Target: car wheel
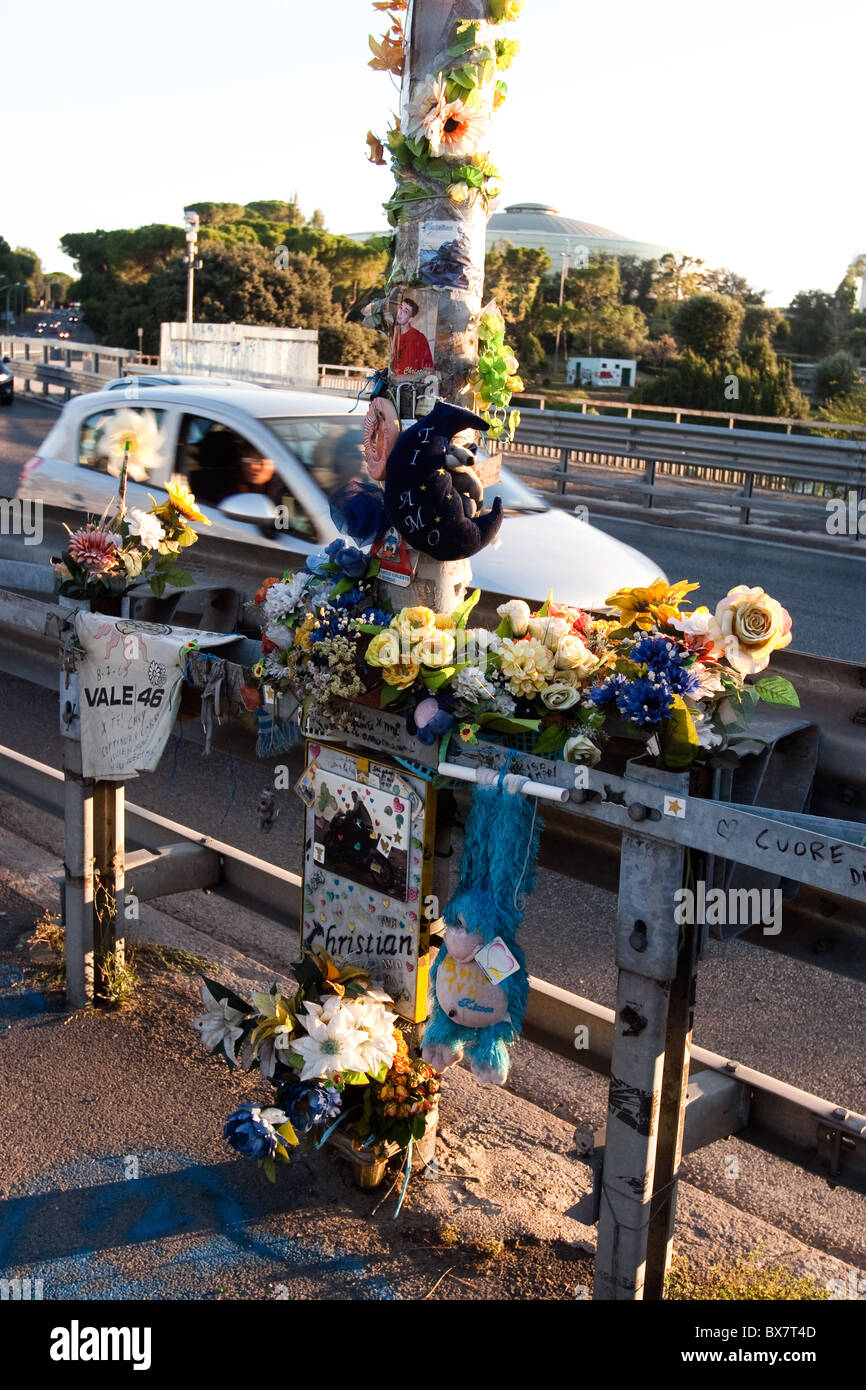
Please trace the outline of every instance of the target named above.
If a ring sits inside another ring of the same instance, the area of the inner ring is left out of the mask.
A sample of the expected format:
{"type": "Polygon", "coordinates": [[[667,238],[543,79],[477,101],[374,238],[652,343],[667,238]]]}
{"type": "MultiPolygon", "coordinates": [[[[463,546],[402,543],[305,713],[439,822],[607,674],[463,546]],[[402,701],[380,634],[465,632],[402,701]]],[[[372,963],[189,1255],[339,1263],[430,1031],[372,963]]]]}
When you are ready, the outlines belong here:
{"type": "Polygon", "coordinates": [[[7,396],[4,396],[0,402],[4,406],[11,406],[13,402],[13,396],[11,393],[7,396]]]}

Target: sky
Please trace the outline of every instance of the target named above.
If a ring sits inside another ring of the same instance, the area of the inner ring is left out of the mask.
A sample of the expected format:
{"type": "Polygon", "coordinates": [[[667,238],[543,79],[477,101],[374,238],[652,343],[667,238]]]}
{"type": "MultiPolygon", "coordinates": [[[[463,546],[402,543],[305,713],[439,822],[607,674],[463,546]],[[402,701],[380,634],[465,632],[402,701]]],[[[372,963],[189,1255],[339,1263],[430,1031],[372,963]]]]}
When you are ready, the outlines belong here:
{"type": "MultiPolygon", "coordinates": [[[[854,256],[866,250],[862,140],[862,14],[853,0],[725,0],[713,5],[689,0],[525,0],[523,17],[507,30],[523,47],[508,74],[509,97],[496,116],[492,156],[504,175],[500,206],[533,200],[636,239],[668,244],[744,275],[775,304],[785,305],[800,288],[834,289],[854,256]]],[[[368,0],[149,0],[146,6],[120,6],[107,0],[41,0],[37,43],[33,7],[8,6],[3,23],[4,168],[0,180],[0,236],[38,251],[46,270],[74,269],[58,248],[62,233],[180,221],[189,202],[298,197],[305,213],[321,207],[329,230],[347,232],[384,227],[381,204],[391,192],[392,176],[364,159],[367,128],[383,136],[398,96],[389,76],[369,69],[367,36],[386,27],[368,0]]]]}

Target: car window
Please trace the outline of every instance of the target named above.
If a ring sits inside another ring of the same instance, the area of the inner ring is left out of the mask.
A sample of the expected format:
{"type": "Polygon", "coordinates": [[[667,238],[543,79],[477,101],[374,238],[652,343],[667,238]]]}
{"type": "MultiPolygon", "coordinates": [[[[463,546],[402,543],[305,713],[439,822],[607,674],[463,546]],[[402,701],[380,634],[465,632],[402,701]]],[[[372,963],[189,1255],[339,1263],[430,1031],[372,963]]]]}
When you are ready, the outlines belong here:
{"type": "Polygon", "coordinates": [[[183,417],[175,460],[175,472],[185,480],[198,501],[216,507],[234,495],[256,492],[266,495],[275,505],[284,509],[280,515],[280,529],[296,536],[315,539],[315,526],[280,475],[273,460],[264,456],[260,449],[235,430],[210,418],[188,414],[183,417]]]}
{"type": "Polygon", "coordinates": [[[165,411],[146,408],[137,409],[125,404],[102,410],[86,418],[80,428],[78,459],[81,466],[119,477],[125,444],[124,435],[128,432],[135,436],[136,450],[130,454],[130,475],[134,481],[146,481],[148,474],[159,470],[163,460],[163,446],[162,429],[165,411]]]}
{"type": "MultiPolygon", "coordinates": [[[[363,450],[363,418],[336,416],[321,417],[269,418],[264,421],[292,451],[327,496],[351,478],[362,476],[363,450]]],[[[547,506],[542,497],[522,484],[503,468],[499,480],[485,488],[484,499],[485,506],[490,506],[496,496],[500,495],[505,511],[516,512],[544,510],[547,506]]]]}

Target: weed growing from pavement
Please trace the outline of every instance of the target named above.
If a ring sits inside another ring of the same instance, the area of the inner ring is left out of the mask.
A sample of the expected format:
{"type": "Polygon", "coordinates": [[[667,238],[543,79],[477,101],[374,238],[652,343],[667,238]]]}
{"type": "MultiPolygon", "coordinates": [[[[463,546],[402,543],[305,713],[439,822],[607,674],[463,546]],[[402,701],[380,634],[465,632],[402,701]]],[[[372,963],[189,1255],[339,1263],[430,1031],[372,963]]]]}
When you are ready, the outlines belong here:
{"type": "MultiPolygon", "coordinates": [[[[118,1007],[129,1002],[139,984],[141,971],[163,971],[190,975],[213,974],[217,968],[213,962],[202,956],[175,946],[147,941],[126,943],[125,957],[114,956],[106,962],[105,971],[107,1000],[118,1007]]],[[[31,968],[34,981],[49,991],[65,987],[65,927],[60,923],[59,915],[46,910],[34,925],[33,938],[53,954],[53,960],[36,962],[31,968]]]]}
{"type": "Polygon", "coordinates": [[[135,942],[128,944],[128,954],[137,966],[158,970],[194,975],[201,974],[212,975],[218,967],[206,958],[173,946],[151,942],[135,942]]]}
{"type": "Polygon", "coordinates": [[[757,1249],[750,1252],[743,1262],[724,1261],[712,1266],[707,1271],[693,1269],[684,1255],[674,1255],[666,1284],[666,1298],[670,1300],[758,1301],[820,1301],[829,1299],[829,1293],[808,1277],[798,1276],[778,1264],[763,1266],[756,1264],[762,1252],[757,1249]]]}

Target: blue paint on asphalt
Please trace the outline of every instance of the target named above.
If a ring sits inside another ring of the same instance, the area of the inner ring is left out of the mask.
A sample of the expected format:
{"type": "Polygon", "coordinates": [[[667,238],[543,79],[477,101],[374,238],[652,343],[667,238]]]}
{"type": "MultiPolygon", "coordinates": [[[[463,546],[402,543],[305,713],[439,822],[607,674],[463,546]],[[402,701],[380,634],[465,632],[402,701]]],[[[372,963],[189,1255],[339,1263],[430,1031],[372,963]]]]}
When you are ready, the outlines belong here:
{"type": "Polygon", "coordinates": [[[366,1273],[364,1261],[348,1252],[329,1252],[316,1241],[307,1243],[291,1236],[264,1234],[252,1228],[277,1214],[262,1205],[254,1185],[244,1187],[241,1160],[216,1167],[199,1164],[185,1153],[150,1152],[137,1154],[139,1178],[127,1179],[130,1155],[110,1155],[74,1160],[42,1174],[25,1197],[11,1198],[0,1207],[0,1276],[41,1278],[46,1299],[200,1299],[214,1293],[239,1270],[251,1274],[265,1284],[308,1278],[327,1298],[394,1300],[398,1296],[387,1281],[366,1273]],[[145,1262],[152,1272],[142,1276],[138,1268],[145,1262]]]}
{"type": "Polygon", "coordinates": [[[53,1014],[63,1006],[47,1002],[46,996],[42,991],[21,987],[26,979],[24,973],[18,966],[0,961],[0,1021],[8,1020],[9,1025],[13,1021],[53,1014]]]}

